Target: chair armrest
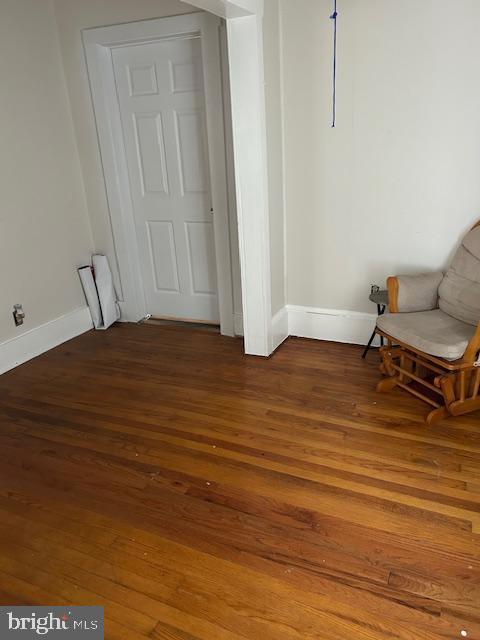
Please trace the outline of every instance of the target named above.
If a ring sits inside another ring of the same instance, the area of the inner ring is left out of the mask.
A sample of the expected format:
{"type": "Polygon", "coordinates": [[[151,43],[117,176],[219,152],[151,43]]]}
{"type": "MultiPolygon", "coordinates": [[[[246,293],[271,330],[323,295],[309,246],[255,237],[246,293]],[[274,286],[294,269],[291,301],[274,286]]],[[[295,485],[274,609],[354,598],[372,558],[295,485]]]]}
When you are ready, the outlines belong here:
{"type": "Polygon", "coordinates": [[[391,276],[387,278],[387,286],[389,298],[389,309],[391,313],[402,312],[414,312],[431,310],[437,308],[438,304],[438,288],[444,277],[443,273],[437,272],[438,273],[421,274],[412,276],[408,275],[391,276]]]}
{"type": "Polygon", "coordinates": [[[480,351],[480,321],[478,322],[475,333],[470,340],[467,346],[466,350],[462,359],[464,362],[474,364],[479,357],[480,351]]]}

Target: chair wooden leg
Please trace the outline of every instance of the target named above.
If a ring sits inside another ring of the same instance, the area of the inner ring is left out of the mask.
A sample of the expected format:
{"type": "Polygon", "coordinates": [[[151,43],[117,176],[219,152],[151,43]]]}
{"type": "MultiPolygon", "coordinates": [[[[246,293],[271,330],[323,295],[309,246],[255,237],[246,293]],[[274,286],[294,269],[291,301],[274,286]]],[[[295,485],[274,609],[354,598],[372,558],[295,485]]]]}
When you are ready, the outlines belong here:
{"type": "MultiPolygon", "coordinates": [[[[476,368],[473,363],[463,360],[452,365],[439,359],[423,357],[422,353],[401,344],[397,345],[387,336],[387,345],[380,348],[382,363],[380,369],[384,377],[377,385],[377,392],[387,392],[397,386],[434,407],[426,417],[427,424],[432,425],[447,417],[465,414],[476,410],[480,411],[480,368],[476,368]]],[[[480,323],[478,328],[480,345],[480,323]]]]}
{"type": "Polygon", "coordinates": [[[441,388],[446,406],[450,406],[456,400],[455,391],[455,377],[450,375],[449,375],[439,377],[437,381],[436,379],[436,384],[441,388]]]}
{"type": "Polygon", "coordinates": [[[447,418],[450,414],[446,407],[442,406],[429,412],[426,417],[425,422],[429,425],[433,425],[443,419],[447,418]]]}
{"type": "Polygon", "coordinates": [[[480,397],[477,397],[464,400],[464,401],[459,400],[454,402],[449,406],[449,410],[451,414],[456,416],[468,413],[473,411],[480,410],[480,397]]]}
{"type": "Polygon", "coordinates": [[[392,350],[388,346],[380,348],[380,352],[382,360],[380,367],[381,372],[385,375],[392,377],[396,375],[395,370],[391,367],[392,359],[392,350]]]}
{"type": "Polygon", "coordinates": [[[389,377],[385,378],[378,383],[376,389],[377,392],[385,392],[389,391],[395,387],[398,384],[399,380],[398,376],[391,376],[393,377],[389,377]]]}

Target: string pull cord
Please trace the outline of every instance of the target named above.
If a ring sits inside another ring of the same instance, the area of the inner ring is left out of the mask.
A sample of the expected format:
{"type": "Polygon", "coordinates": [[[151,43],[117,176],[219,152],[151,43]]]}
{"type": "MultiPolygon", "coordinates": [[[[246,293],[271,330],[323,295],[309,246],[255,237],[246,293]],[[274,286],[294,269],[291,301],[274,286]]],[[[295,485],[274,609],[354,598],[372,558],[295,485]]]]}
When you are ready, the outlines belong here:
{"type": "Polygon", "coordinates": [[[337,57],[337,15],[338,17],[337,8],[337,0],[334,0],[334,8],[333,12],[330,16],[330,19],[333,20],[333,76],[332,99],[332,128],[335,128],[336,120],[336,79],[337,57]]]}

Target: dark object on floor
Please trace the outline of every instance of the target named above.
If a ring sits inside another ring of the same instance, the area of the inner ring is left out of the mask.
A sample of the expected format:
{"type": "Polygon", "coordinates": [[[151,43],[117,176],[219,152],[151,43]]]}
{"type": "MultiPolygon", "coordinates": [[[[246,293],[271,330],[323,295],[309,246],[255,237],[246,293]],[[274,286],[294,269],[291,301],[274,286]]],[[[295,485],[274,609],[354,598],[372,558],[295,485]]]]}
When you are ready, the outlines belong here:
{"type": "MultiPolygon", "coordinates": [[[[369,300],[373,302],[377,305],[377,312],[378,316],[383,315],[388,304],[388,290],[374,290],[374,287],[372,285],[372,290],[369,296],[369,300]]],[[[371,336],[362,354],[362,358],[364,359],[368,352],[376,334],[376,328],[374,328],[371,336]]],[[[383,336],[380,336],[381,346],[383,346],[384,342],[383,336]]]]}

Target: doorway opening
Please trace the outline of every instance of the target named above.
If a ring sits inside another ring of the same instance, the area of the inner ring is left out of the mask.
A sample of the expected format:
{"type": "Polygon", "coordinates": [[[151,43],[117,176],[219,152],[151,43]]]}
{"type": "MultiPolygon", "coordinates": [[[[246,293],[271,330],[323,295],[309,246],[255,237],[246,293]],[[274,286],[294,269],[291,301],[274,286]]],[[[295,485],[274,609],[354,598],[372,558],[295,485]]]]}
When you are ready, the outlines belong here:
{"type": "Polygon", "coordinates": [[[203,11],[191,14],[86,30],[83,34],[113,230],[124,298],[120,303],[124,320],[138,321],[146,316],[220,325],[221,333],[235,336],[236,316],[241,316],[241,289],[234,177],[225,26],[219,18],[203,11]]]}

